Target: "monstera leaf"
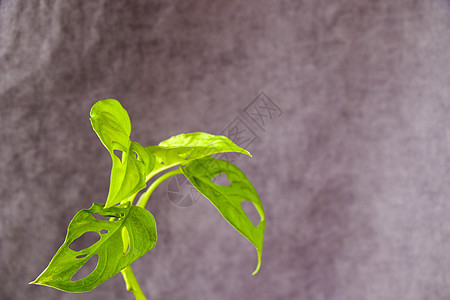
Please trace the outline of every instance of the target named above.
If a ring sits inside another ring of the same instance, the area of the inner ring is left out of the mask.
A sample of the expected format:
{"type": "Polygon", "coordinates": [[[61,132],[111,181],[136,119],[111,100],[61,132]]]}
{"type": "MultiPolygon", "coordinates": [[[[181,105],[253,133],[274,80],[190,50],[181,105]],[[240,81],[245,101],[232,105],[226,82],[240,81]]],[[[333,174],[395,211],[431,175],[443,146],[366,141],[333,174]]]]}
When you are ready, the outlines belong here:
{"type": "Polygon", "coordinates": [[[90,209],[84,209],[77,213],[69,224],[66,239],[51,261],[48,266],[38,278],[31,283],[35,284],[44,285],[68,292],[84,292],[89,291],[110,278],[135,261],[155,246],[157,237],[155,220],[149,211],[127,202],[121,205],[105,208],[102,204],[94,203],[90,209]],[[84,234],[90,232],[98,233],[101,237],[95,244],[76,252],[70,248],[71,243],[84,234]],[[98,258],[98,263],[95,269],[89,275],[82,279],[73,281],[74,274],[96,254],[98,258]],[[96,213],[114,219],[109,221],[97,219],[92,215],[96,213]]]}
{"type": "Polygon", "coordinates": [[[157,186],[169,177],[183,173],[189,180],[218,210],[231,225],[255,246],[258,256],[258,263],[253,275],[260,270],[265,226],[265,216],[263,206],[253,186],[241,170],[231,163],[209,156],[218,153],[235,152],[251,156],[248,151],[238,146],[225,136],[198,132],[176,135],[153,146],[143,147],[138,143],[130,140],[131,123],[127,112],[117,100],[113,99],[100,100],[92,106],[90,113],[91,126],[111,155],[112,163],[109,191],[105,205],[94,203],[91,208],[79,211],[70,222],[65,240],[46,268],[31,284],[43,285],[69,292],[88,292],[121,271],[128,290],[133,292],[137,299],[146,299],[137,282],[130,265],[154,247],[157,239],[156,225],[152,214],[144,208],[147,201],[157,186]],[[142,194],[136,206],[132,205],[134,198],[140,190],[146,187],[146,182],[155,175],[174,166],[179,168],[162,175],[151,183],[147,191],[142,194]],[[261,218],[255,226],[242,207],[243,201],[251,202],[261,218]],[[96,236],[96,241],[87,246],[78,247],[77,242],[88,236],[96,236]],[[216,183],[215,177],[224,173],[230,182],[229,186],[216,183]],[[95,267],[85,275],[84,270],[97,259],[95,267]]]}
{"type": "Polygon", "coordinates": [[[106,207],[112,206],[133,195],[146,186],[145,176],[153,169],[155,161],[154,156],[143,148],[139,143],[131,141],[129,137],[131,132],[131,124],[128,114],[118,101],[114,99],[107,99],[98,102],[91,108],[90,117],[91,123],[94,130],[110,153],[112,160],[112,166],[109,191],[106,203],[106,207]],[[121,154],[120,158],[117,154],[117,153],[121,154]]]}
{"type": "Polygon", "coordinates": [[[256,269],[253,274],[257,273],[260,267],[265,226],[265,216],[262,204],[256,191],[251,183],[240,169],[229,162],[223,160],[219,160],[213,157],[208,156],[203,158],[189,162],[182,170],[193,186],[197,188],[205,197],[211,201],[221,214],[229,223],[255,246],[258,254],[258,263],[256,269]],[[241,205],[243,201],[248,201],[252,203],[258,212],[261,219],[257,226],[253,225],[252,221],[246,214],[241,205]],[[231,184],[224,186],[217,184],[212,181],[216,176],[224,173],[231,184]]]}
{"type": "Polygon", "coordinates": [[[182,134],[174,136],[161,142],[156,146],[149,146],[145,148],[148,153],[156,158],[156,162],[153,171],[147,175],[147,179],[157,173],[177,165],[187,163],[203,157],[218,153],[231,152],[235,152],[245,154],[251,156],[251,154],[246,150],[238,146],[227,137],[219,135],[214,135],[202,132],[193,132],[195,133],[182,134]]]}

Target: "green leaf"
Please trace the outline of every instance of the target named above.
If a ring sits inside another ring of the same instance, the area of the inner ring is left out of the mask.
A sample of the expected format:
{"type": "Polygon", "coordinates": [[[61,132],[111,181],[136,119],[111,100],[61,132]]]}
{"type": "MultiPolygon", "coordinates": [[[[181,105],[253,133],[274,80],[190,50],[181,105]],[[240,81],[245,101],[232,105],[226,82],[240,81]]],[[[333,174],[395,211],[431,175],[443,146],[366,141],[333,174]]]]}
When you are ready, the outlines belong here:
{"type": "Polygon", "coordinates": [[[227,137],[219,135],[214,135],[202,132],[193,132],[195,133],[182,134],[174,136],[161,142],[156,146],[149,146],[145,148],[148,152],[156,157],[156,161],[154,169],[147,176],[148,179],[157,173],[177,165],[182,165],[194,160],[217,153],[232,152],[242,153],[251,156],[251,154],[246,150],[238,146],[227,137]]]}
{"type": "Polygon", "coordinates": [[[253,186],[242,171],[237,167],[229,162],[217,159],[209,156],[190,162],[182,168],[183,172],[189,180],[205,197],[211,201],[221,214],[229,223],[255,246],[258,254],[258,263],[253,275],[259,271],[261,263],[261,258],[265,226],[265,216],[263,207],[258,195],[253,186]],[[246,214],[241,205],[244,200],[249,201],[253,204],[258,212],[261,219],[258,225],[254,226],[250,219],[246,214]],[[222,173],[225,173],[230,183],[227,187],[212,182],[213,178],[222,173]]]}
{"type": "Polygon", "coordinates": [[[32,284],[44,285],[68,292],[83,292],[90,291],[128,266],[155,246],[157,237],[155,220],[150,212],[145,209],[132,205],[129,201],[124,204],[103,209],[103,204],[94,203],[90,209],[83,209],[76,214],[69,225],[65,242],[60,248],[44,271],[32,284]],[[87,248],[77,251],[70,249],[69,245],[75,240],[87,232],[96,232],[101,236],[100,240],[87,248]],[[98,255],[98,263],[95,269],[86,277],[76,281],[71,280],[75,273],[94,255],[98,255]],[[108,221],[95,219],[93,213],[117,219],[108,221]]]}
{"type": "Polygon", "coordinates": [[[91,123],[94,130],[110,153],[112,160],[112,167],[109,192],[106,203],[106,207],[112,206],[133,195],[146,186],[145,176],[153,169],[155,161],[153,154],[148,152],[139,144],[130,140],[131,126],[130,120],[126,111],[116,99],[107,99],[98,102],[91,108],[90,117],[91,123]],[[122,156],[120,159],[114,152],[122,151],[122,156]]]}

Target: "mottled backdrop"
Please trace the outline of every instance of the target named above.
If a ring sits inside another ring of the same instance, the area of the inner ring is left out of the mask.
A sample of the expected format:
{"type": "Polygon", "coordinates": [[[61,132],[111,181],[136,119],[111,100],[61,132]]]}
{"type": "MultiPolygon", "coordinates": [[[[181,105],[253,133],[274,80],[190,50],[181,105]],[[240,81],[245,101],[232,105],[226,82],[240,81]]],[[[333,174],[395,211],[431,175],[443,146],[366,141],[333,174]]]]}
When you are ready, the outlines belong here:
{"type": "Polygon", "coordinates": [[[147,146],[175,134],[196,131],[230,134],[238,127],[250,134],[252,157],[234,160],[248,175],[262,198],[267,217],[262,269],[258,275],[250,276],[256,264],[256,250],[220,217],[214,207],[203,198],[183,209],[168,198],[168,182],[158,188],[148,206],[155,216],[160,234],[156,248],[133,265],[144,292],[153,299],[232,299],[445,300],[450,299],[450,9],[449,0],[415,1],[411,0],[195,1],[161,1],[1,0],[0,11],[0,299],[134,299],[125,289],[120,274],[87,294],[67,294],[50,288],[26,285],[43,270],[64,239],[67,224],[78,210],[105,200],[109,183],[110,157],[90,127],[89,109],[97,99],[118,98],[132,117],[133,139],[147,146]],[[264,108],[264,102],[274,109],[264,108]]]}

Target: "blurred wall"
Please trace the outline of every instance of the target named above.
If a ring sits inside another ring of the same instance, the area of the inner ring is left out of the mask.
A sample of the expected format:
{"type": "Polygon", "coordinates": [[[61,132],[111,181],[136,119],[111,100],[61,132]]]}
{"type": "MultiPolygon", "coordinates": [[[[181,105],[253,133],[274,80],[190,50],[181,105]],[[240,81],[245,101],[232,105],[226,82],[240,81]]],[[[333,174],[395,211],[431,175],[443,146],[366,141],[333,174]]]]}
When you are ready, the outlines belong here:
{"type": "Polygon", "coordinates": [[[119,275],[86,294],[68,294],[48,288],[26,285],[43,270],[64,240],[67,224],[76,212],[106,198],[109,183],[110,157],[90,127],[89,109],[97,100],[116,97],[129,112],[132,122],[132,138],[145,146],[182,132],[204,131],[219,134],[241,122],[253,140],[249,146],[254,158],[238,158],[235,163],[247,173],[262,198],[267,218],[262,270],[257,276],[250,276],[256,264],[256,253],[252,246],[221,218],[213,206],[203,198],[184,208],[173,204],[168,195],[168,182],[159,187],[147,205],[155,216],[159,234],[157,247],[133,265],[144,292],[153,299],[343,299],[348,300],[449,299],[450,295],[450,183],[450,97],[449,50],[450,6],[448,1],[361,1],[357,0],[251,1],[41,1],[9,0],[0,3],[0,299],[133,299],[119,275]],[[262,99],[278,111],[260,108],[263,118],[251,113],[262,99]]]}

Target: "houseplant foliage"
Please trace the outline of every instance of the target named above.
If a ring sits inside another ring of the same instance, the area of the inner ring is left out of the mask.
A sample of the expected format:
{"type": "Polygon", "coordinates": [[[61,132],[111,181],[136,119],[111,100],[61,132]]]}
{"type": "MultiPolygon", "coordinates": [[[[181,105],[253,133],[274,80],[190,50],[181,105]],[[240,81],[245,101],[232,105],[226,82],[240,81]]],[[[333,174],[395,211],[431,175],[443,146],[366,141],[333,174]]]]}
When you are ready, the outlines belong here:
{"type": "Polygon", "coordinates": [[[146,299],[136,280],[130,265],[156,245],[157,235],[155,219],[145,206],[151,194],[159,184],[173,175],[184,174],[194,187],[208,199],[231,225],[255,246],[258,256],[258,263],[253,275],[260,270],[265,223],[265,217],[263,207],[257,193],[243,172],[232,163],[212,157],[211,155],[226,152],[236,152],[251,156],[248,151],[238,146],[226,137],[200,132],[191,133],[174,136],[155,145],[144,147],[138,143],[130,140],[131,123],[127,112],[116,99],[105,99],[94,104],[90,113],[92,127],[110,154],[112,163],[109,191],[105,204],[93,203],[90,208],[79,211],[69,224],[65,241],[54,256],[47,267],[31,284],[44,285],[68,292],[88,292],[118,273],[122,273],[128,290],[133,292],[136,299],[146,299]],[[261,219],[258,225],[254,226],[240,204],[244,201],[252,202],[261,219]],[[73,249],[72,244],[79,238],[88,233],[97,235],[98,241],[83,249],[73,249]],[[90,274],[80,279],[74,275],[92,258],[97,258],[97,266],[90,274]],[[213,179],[220,174],[226,174],[230,185],[217,185],[213,179]],[[136,204],[134,202],[137,193],[146,188],[148,181],[154,178],[158,176],[141,195],[136,204]]]}

